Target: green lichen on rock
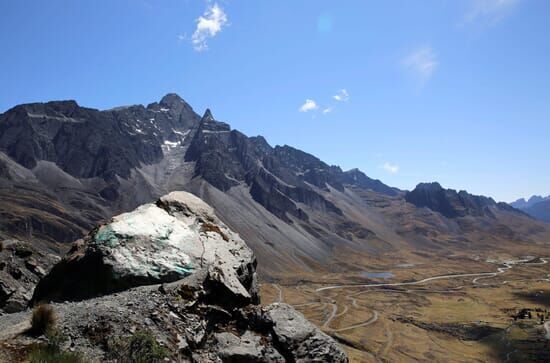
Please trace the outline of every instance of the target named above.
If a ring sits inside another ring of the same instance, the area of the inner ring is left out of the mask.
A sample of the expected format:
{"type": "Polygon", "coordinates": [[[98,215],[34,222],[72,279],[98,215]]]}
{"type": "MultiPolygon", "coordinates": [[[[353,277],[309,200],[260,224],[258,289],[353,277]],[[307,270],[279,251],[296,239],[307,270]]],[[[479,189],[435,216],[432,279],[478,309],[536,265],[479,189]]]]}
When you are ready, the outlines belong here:
{"type": "Polygon", "coordinates": [[[186,265],[176,265],[174,266],[174,270],[179,274],[185,276],[186,276],[192,273],[194,269],[191,265],[192,264],[188,264],[186,265]]]}
{"type": "Polygon", "coordinates": [[[107,226],[104,226],[99,229],[94,237],[94,242],[98,244],[102,244],[112,248],[118,246],[119,244],[119,239],[115,233],[110,225],[105,225],[107,226]]]}

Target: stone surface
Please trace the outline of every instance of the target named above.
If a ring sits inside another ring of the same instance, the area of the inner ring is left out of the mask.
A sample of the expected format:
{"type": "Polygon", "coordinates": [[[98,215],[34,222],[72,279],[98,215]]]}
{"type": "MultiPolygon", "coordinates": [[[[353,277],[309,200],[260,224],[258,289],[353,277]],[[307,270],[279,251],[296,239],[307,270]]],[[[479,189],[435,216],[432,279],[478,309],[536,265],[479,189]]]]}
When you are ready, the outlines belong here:
{"type": "Polygon", "coordinates": [[[274,337],[279,345],[284,348],[284,355],[290,360],[298,363],[315,362],[347,362],[347,357],[339,347],[330,343],[332,339],[312,324],[306,320],[304,316],[286,304],[274,303],[267,308],[267,315],[273,323],[273,327],[274,337]]]}
{"type": "Polygon", "coordinates": [[[39,252],[30,244],[24,241],[14,240],[4,240],[0,242],[2,246],[0,250],[0,312],[10,313],[25,310],[32,296],[32,292],[39,279],[45,275],[45,269],[52,264],[55,259],[51,256],[45,255],[39,252]]]}
{"type": "Polygon", "coordinates": [[[212,208],[190,193],[174,192],[159,199],[156,204],[146,204],[131,212],[113,217],[111,221],[95,229],[84,239],[77,242],[70,252],[38,285],[34,294],[33,301],[82,299],[144,285],[175,281],[203,270],[208,274],[207,283],[218,286],[236,300],[243,302],[257,299],[255,268],[256,261],[252,252],[240,237],[224,225],[216,216],[212,208]]]}

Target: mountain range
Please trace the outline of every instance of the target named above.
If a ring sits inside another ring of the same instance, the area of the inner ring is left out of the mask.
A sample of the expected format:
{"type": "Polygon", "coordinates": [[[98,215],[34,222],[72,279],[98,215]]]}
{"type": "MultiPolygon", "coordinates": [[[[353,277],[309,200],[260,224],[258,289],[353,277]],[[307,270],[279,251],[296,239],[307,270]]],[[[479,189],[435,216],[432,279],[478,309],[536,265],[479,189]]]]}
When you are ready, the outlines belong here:
{"type": "Polygon", "coordinates": [[[512,203],[510,205],[525,212],[533,217],[546,222],[550,222],[550,196],[545,197],[539,196],[533,196],[526,200],[523,198],[519,199],[512,203]]]}
{"type": "Polygon", "coordinates": [[[314,156],[290,146],[271,146],[263,136],[249,137],[215,118],[209,109],[201,117],[177,94],[169,94],[148,106],[138,105],[99,110],[79,106],[75,101],[59,101],[19,105],[0,115],[0,239],[18,239],[31,242],[37,248],[57,255],[67,251],[69,243],[83,236],[98,223],[176,190],[189,191],[212,205],[223,222],[242,236],[258,256],[261,276],[270,278],[292,271],[341,271],[353,267],[346,257],[350,254],[373,254],[407,250],[446,251],[457,249],[495,249],[520,244],[542,244],[550,240],[550,226],[505,203],[498,203],[490,198],[444,188],[437,183],[421,183],[413,191],[403,191],[371,178],[358,169],[345,171],[314,156]]]}

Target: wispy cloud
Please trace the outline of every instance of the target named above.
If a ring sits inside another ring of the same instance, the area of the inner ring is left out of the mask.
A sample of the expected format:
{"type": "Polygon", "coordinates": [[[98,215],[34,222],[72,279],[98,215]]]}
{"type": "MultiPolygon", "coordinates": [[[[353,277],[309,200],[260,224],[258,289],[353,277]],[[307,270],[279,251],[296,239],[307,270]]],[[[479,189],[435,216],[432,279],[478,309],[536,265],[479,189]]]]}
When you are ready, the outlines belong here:
{"type": "Polygon", "coordinates": [[[306,99],[305,103],[299,108],[299,111],[302,112],[306,112],[316,110],[318,109],[318,105],[317,104],[314,100],[310,99],[306,99]]]}
{"type": "Polygon", "coordinates": [[[346,89],[342,89],[338,91],[336,95],[333,96],[333,99],[340,102],[341,101],[345,101],[349,100],[349,95],[346,89]]]}
{"type": "Polygon", "coordinates": [[[395,164],[392,164],[388,162],[385,163],[380,167],[389,173],[391,174],[395,174],[399,172],[399,166],[395,164]]]}
{"type": "Polygon", "coordinates": [[[493,24],[499,21],[511,13],[522,0],[471,0],[471,4],[469,9],[464,18],[465,22],[471,23],[474,22],[485,22],[491,24],[493,24]]]}
{"type": "Polygon", "coordinates": [[[436,70],[439,64],[437,58],[437,56],[432,48],[428,46],[424,46],[416,49],[407,55],[402,61],[402,65],[410,72],[423,84],[431,78],[433,74],[436,70]]]}
{"type": "Polygon", "coordinates": [[[324,108],[322,111],[323,114],[325,115],[333,111],[334,109],[334,107],[326,107],[328,108],[324,108]]]}
{"type": "Polygon", "coordinates": [[[204,14],[197,19],[197,25],[196,29],[192,35],[191,40],[194,50],[201,52],[207,50],[208,48],[207,40],[215,36],[227,25],[228,19],[226,14],[222,8],[216,3],[208,6],[204,14]]]}

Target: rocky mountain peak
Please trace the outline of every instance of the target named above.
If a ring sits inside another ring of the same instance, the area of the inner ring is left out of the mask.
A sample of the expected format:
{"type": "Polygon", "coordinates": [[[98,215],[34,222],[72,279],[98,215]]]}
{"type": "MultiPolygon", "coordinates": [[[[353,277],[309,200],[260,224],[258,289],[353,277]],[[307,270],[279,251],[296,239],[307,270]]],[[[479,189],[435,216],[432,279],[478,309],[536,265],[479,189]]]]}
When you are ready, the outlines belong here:
{"type": "Polygon", "coordinates": [[[444,189],[439,182],[425,182],[424,183],[420,183],[416,186],[415,190],[421,190],[431,192],[439,192],[444,191],[444,189]]]}
{"type": "Polygon", "coordinates": [[[491,216],[493,215],[489,207],[504,209],[506,207],[496,203],[493,199],[482,196],[472,195],[465,191],[458,192],[452,189],[446,189],[436,182],[418,184],[416,188],[405,195],[406,201],[413,204],[418,207],[426,207],[432,210],[440,213],[446,217],[450,218],[463,217],[468,215],[473,216],[491,216]]]}
{"type": "Polygon", "coordinates": [[[203,117],[202,115],[202,120],[207,121],[214,121],[214,118],[210,109],[208,107],[205,111],[203,117]]]}
{"type": "Polygon", "coordinates": [[[534,195],[532,196],[526,200],[525,198],[521,198],[509,204],[515,208],[522,209],[523,209],[531,207],[536,204],[547,200],[550,200],[550,196],[545,197],[538,195],[534,195]]]}
{"type": "Polygon", "coordinates": [[[169,93],[162,97],[161,101],[160,99],[160,104],[169,105],[171,105],[179,103],[186,103],[178,94],[174,93],[169,93]]]}
{"type": "Polygon", "coordinates": [[[175,93],[169,93],[166,95],[160,100],[159,105],[162,107],[166,107],[175,110],[180,110],[184,108],[191,108],[187,102],[177,94],[175,93]]]}
{"type": "Polygon", "coordinates": [[[514,202],[510,203],[511,206],[520,210],[535,218],[546,222],[550,222],[550,196],[545,197],[538,195],[534,195],[527,199],[523,198],[519,199],[514,202]]]}

